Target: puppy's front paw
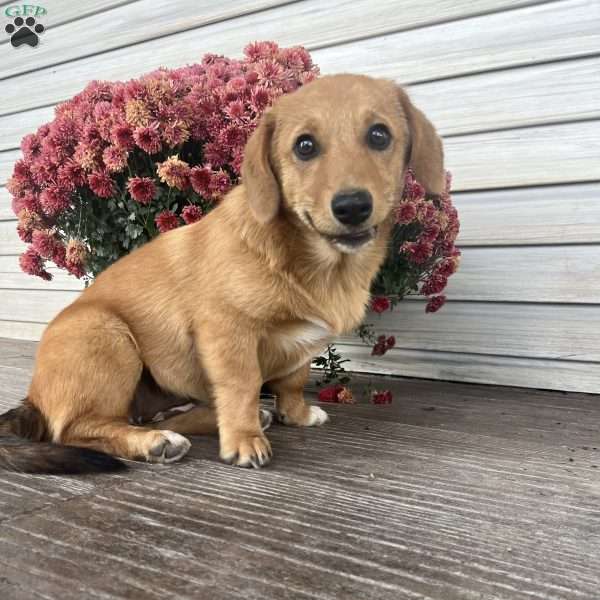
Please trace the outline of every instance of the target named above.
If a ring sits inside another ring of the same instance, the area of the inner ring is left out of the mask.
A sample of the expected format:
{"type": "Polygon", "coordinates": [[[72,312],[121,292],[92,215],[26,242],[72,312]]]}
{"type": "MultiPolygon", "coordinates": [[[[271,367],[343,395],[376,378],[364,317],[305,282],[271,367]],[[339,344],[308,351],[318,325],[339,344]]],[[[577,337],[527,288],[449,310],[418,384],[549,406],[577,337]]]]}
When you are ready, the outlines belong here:
{"type": "Polygon", "coordinates": [[[310,405],[306,405],[301,416],[297,416],[280,412],[276,412],[275,414],[277,421],[285,425],[298,426],[320,426],[329,420],[328,414],[321,407],[310,405]]]}
{"type": "Polygon", "coordinates": [[[250,467],[259,468],[268,464],[272,456],[271,444],[261,431],[259,434],[251,435],[245,433],[222,436],[220,458],[226,463],[242,467],[250,467]]]}
{"type": "Polygon", "coordinates": [[[306,426],[319,426],[323,424],[329,420],[327,412],[318,406],[311,405],[310,407],[308,419],[306,426]]]}
{"type": "Polygon", "coordinates": [[[189,451],[191,444],[187,438],[179,434],[169,430],[160,430],[156,432],[159,438],[156,444],[149,449],[147,457],[148,462],[161,463],[165,464],[174,462],[182,458],[189,451]]]}

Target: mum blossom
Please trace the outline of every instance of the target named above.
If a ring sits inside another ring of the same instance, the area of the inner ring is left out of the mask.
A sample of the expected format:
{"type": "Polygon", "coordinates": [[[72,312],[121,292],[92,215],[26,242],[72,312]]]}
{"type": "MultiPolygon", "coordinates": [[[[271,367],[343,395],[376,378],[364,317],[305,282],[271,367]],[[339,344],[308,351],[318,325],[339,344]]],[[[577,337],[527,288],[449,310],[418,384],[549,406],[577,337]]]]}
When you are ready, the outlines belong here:
{"type": "Polygon", "coordinates": [[[189,187],[189,181],[190,169],[189,164],[182,160],[181,161],[177,155],[170,157],[162,163],[157,163],[157,173],[161,181],[167,184],[168,186],[183,190],[189,187]]]}
{"type": "Polygon", "coordinates": [[[446,300],[446,296],[442,295],[434,296],[429,299],[426,306],[426,313],[432,313],[436,312],[445,304],[446,300]]]}
{"type": "Polygon", "coordinates": [[[385,296],[377,296],[372,299],[370,305],[371,310],[379,314],[383,313],[391,307],[391,303],[389,299],[385,296]]]}
{"type": "Polygon", "coordinates": [[[164,233],[176,228],[179,226],[179,220],[176,214],[168,210],[164,210],[158,214],[155,218],[155,223],[160,233],[164,233]]]}
{"type": "Polygon", "coordinates": [[[200,207],[193,205],[188,205],[182,210],[181,215],[182,218],[186,224],[190,224],[199,221],[203,217],[203,213],[200,207]]]}
{"type": "Polygon", "coordinates": [[[127,183],[127,188],[132,198],[136,201],[143,205],[149,204],[154,198],[156,194],[156,187],[153,179],[149,177],[131,177],[127,183]]]}

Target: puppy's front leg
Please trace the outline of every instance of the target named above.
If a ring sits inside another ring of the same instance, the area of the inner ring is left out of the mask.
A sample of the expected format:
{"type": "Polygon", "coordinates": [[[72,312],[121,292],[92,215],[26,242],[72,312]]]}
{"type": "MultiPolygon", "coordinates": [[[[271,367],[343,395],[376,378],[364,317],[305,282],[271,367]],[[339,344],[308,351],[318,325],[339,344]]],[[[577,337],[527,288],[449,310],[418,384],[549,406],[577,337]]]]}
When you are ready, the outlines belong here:
{"type": "Polygon", "coordinates": [[[210,336],[205,329],[201,337],[199,347],[203,349],[202,361],[213,392],[220,442],[220,456],[223,461],[237,466],[258,468],[268,464],[272,455],[270,443],[262,431],[259,409],[259,397],[262,379],[257,353],[257,344],[250,335],[242,335],[238,332],[229,332],[221,330],[210,336]]]}
{"type": "Polygon", "coordinates": [[[320,425],[326,422],[329,418],[326,412],[318,406],[308,405],[304,399],[304,388],[310,372],[310,361],[303,366],[282,378],[268,382],[269,387],[276,396],[276,418],[285,425],[306,426],[320,425]]]}

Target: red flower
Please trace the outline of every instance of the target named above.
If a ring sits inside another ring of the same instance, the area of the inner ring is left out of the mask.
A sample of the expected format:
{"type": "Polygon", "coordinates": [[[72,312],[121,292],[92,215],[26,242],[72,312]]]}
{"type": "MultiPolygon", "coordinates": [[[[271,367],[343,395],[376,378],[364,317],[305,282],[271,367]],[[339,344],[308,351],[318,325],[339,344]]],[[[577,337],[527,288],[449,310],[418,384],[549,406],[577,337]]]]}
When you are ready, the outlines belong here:
{"type": "Polygon", "coordinates": [[[426,306],[426,313],[432,313],[436,312],[445,304],[446,300],[446,296],[442,295],[434,296],[430,298],[426,306]]]}
{"type": "Polygon", "coordinates": [[[141,204],[146,205],[150,203],[154,198],[156,194],[156,187],[153,179],[148,177],[133,177],[128,180],[127,188],[133,199],[141,204]]]}
{"type": "Polygon", "coordinates": [[[32,247],[43,259],[52,259],[55,254],[57,246],[61,245],[60,240],[56,237],[56,232],[49,230],[39,229],[32,232],[32,247]]]}
{"type": "Polygon", "coordinates": [[[111,131],[111,139],[116,146],[124,150],[129,151],[134,148],[134,138],[132,129],[127,123],[114,125],[111,131]]]}
{"type": "Polygon", "coordinates": [[[386,341],[386,345],[387,349],[390,349],[394,347],[396,343],[395,337],[393,336],[389,336],[386,341]]]}
{"type": "Polygon", "coordinates": [[[416,264],[421,264],[428,260],[432,256],[434,248],[432,243],[428,242],[406,242],[403,248],[408,255],[410,260],[416,264]]]}
{"type": "Polygon", "coordinates": [[[390,390],[378,391],[374,390],[371,395],[371,402],[374,404],[391,404],[393,398],[392,394],[390,390]]]}
{"type": "Polygon", "coordinates": [[[391,303],[388,297],[384,296],[375,296],[371,301],[371,310],[379,314],[380,314],[391,308],[391,303]]]}
{"type": "Polygon", "coordinates": [[[352,403],[354,402],[352,393],[349,388],[339,384],[333,385],[321,389],[318,393],[318,398],[321,402],[344,403],[352,403]]]}
{"type": "Polygon", "coordinates": [[[208,167],[192,167],[190,174],[190,182],[194,191],[201,196],[205,196],[209,195],[212,172],[208,167]]]}
{"type": "Polygon", "coordinates": [[[406,202],[402,202],[396,212],[396,222],[400,224],[407,224],[411,222],[415,219],[417,212],[416,207],[414,203],[405,201],[406,202]]]}
{"type": "Polygon", "coordinates": [[[158,229],[162,234],[173,229],[177,228],[179,225],[179,220],[177,216],[172,212],[168,210],[164,210],[158,214],[155,218],[155,222],[158,229]]]}
{"type": "Polygon", "coordinates": [[[420,290],[420,294],[427,296],[441,293],[445,288],[448,282],[447,277],[436,272],[431,275],[424,283],[420,290]]]}
{"type": "Polygon", "coordinates": [[[134,131],[133,136],[134,140],[141,149],[150,154],[156,154],[161,150],[162,146],[161,139],[157,127],[149,126],[145,126],[143,127],[139,127],[134,131]]]}
{"type": "Polygon", "coordinates": [[[51,274],[46,271],[44,267],[44,261],[40,255],[31,247],[30,247],[20,256],[19,261],[21,268],[25,273],[38,276],[45,280],[50,281],[52,278],[51,274]]]}
{"type": "Polygon", "coordinates": [[[52,216],[56,215],[66,209],[70,204],[70,193],[56,186],[50,186],[41,192],[39,199],[40,204],[45,213],[52,216]]]}
{"type": "Polygon", "coordinates": [[[186,224],[190,224],[198,221],[202,218],[203,214],[201,208],[195,205],[189,205],[185,206],[181,213],[181,216],[186,224]]]}
{"type": "Polygon", "coordinates": [[[104,171],[96,171],[88,175],[88,183],[93,193],[100,198],[110,198],[114,193],[114,183],[109,174],[104,171]]]}

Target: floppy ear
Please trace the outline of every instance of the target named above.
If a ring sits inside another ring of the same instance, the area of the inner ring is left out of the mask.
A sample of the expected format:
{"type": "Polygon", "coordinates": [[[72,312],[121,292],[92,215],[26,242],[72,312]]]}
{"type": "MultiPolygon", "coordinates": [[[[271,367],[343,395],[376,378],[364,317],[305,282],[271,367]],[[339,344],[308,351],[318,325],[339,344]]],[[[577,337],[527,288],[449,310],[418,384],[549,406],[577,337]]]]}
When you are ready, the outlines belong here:
{"type": "Polygon", "coordinates": [[[443,149],[442,142],[434,127],[421,111],[414,106],[404,90],[398,88],[400,103],[408,121],[410,138],[408,164],[413,170],[417,181],[423,185],[429,194],[442,194],[445,188],[445,174],[443,162],[443,149]]]}
{"type": "Polygon", "coordinates": [[[241,171],[243,183],[251,212],[260,223],[266,223],[272,220],[278,213],[280,204],[280,194],[279,185],[272,168],[270,160],[270,150],[275,124],[271,111],[263,113],[258,126],[247,142],[241,171]]]}

